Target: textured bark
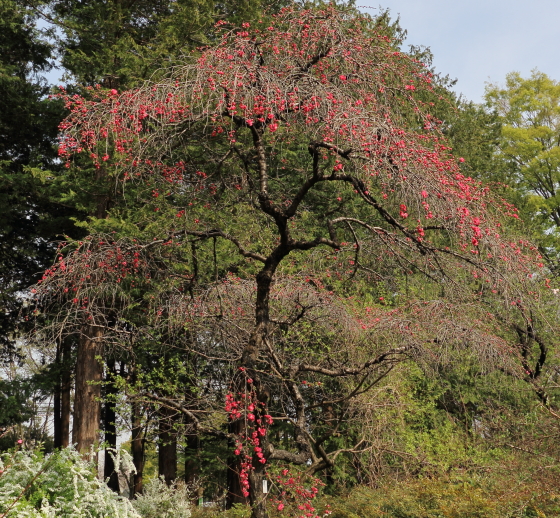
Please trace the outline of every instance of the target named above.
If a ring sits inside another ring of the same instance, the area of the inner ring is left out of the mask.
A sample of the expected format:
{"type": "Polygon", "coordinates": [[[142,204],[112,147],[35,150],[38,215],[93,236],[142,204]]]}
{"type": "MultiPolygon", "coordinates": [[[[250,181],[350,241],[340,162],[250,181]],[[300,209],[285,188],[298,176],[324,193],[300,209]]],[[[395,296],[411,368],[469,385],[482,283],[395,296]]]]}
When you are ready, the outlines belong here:
{"type": "Polygon", "coordinates": [[[257,462],[253,462],[254,469],[249,473],[249,479],[251,487],[250,496],[250,501],[252,509],[252,518],[266,518],[268,515],[266,509],[266,496],[263,490],[263,483],[265,472],[264,465],[257,462]]]}
{"type": "Polygon", "coordinates": [[[158,463],[158,469],[159,475],[164,477],[166,483],[170,486],[177,477],[177,440],[176,433],[173,427],[174,419],[176,412],[163,406],[160,410],[159,425],[158,463]]]}
{"type": "Polygon", "coordinates": [[[101,396],[101,385],[103,370],[102,362],[95,358],[102,354],[102,344],[103,328],[96,326],[84,326],[78,347],[76,371],[73,431],[73,442],[79,452],[86,453],[91,447],[99,442],[99,433],[101,410],[100,400],[101,396]]]}
{"type": "Polygon", "coordinates": [[[53,402],[53,442],[54,448],[62,448],[61,429],[61,385],[59,379],[56,384],[54,389],[53,402]]]}
{"type": "Polygon", "coordinates": [[[132,402],[131,407],[131,419],[132,423],[131,438],[131,453],[136,472],[133,476],[133,479],[131,491],[131,499],[134,495],[143,493],[143,480],[144,458],[144,443],[143,428],[141,422],[140,404],[136,402],[132,402]]]}

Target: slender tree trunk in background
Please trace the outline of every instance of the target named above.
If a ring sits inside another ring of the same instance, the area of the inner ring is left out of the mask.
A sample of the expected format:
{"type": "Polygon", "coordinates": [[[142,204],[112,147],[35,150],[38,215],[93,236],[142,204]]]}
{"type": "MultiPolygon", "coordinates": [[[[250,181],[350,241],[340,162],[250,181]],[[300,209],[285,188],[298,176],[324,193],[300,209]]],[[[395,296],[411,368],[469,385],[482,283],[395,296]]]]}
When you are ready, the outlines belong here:
{"type": "Polygon", "coordinates": [[[61,434],[61,383],[60,379],[58,379],[54,388],[53,401],[53,444],[55,449],[59,449],[62,445],[61,434]]]}
{"type": "Polygon", "coordinates": [[[195,482],[200,473],[200,461],[199,457],[200,441],[198,434],[194,431],[186,435],[185,454],[185,483],[189,485],[195,482]]]}
{"type": "Polygon", "coordinates": [[[132,426],[131,433],[131,453],[136,472],[133,476],[133,479],[131,491],[131,499],[134,495],[143,493],[143,480],[144,458],[144,444],[143,429],[141,419],[141,408],[140,403],[133,401],[131,404],[131,422],[132,426]]]}
{"type": "Polygon", "coordinates": [[[63,341],[62,358],[62,363],[63,361],[61,380],[61,396],[60,419],[60,438],[61,442],[60,446],[64,448],[68,447],[70,443],[70,427],[71,405],[71,390],[72,386],[70,361],[71,349],[71,344],[67,341],[63,341]]]}
{"type": "MultiPolygon", "coordinates": [[[[189,417],[185,417],[186,432],[185,441],[185,483],[190,486],[196,481],[200,474],[200,440],[195,421],[189,417]]],[[[193,380],[198,378],[196,357],[192,359],[188,353],[185,358],[185,363],[190,366],[190,375],[186,384],[185,391],[185,397],[189,410],[196,410],[198,399],[195,381],[193,380]]],[[[192,336],[189,332],[186,338],[192,343],[192,336]]],[[[202,492],[201,486],[198,492],[202,492]]]]}
{"type": "Polygon", "coordinates": [[[76,371],[73,431],[73,442],[79,452],[84,453],[88,452],[92,446],[99,442],[99,430],[101,411],[101,385],[103,370],[102,362],[95,358],[102,354],[102,344],[103,328],[96,326],[84,326],[78,345],[76,371]]]}
{"type": "MultiPolygon", "coordinates": [[[[118,391],[113,381],[117,373],[115,360],[112,359],[107,361],[107,374],[108,382],[106,386],[104,413],[104,423],[105,441],[108,448],[116,449],[117,445],[116,420],[115,399],[118,391]]],[[[119,487],[118,474],[115,470],[114,462],[107,448],[105,449],[104,472],[104,478],[108,481],[108,485],[114,492],[119,492],[119,487]]]]}
{"type": "Polygon", "coordinates": [[[53,429],[54,427],[53,436],[54,448],[58,449],[62,447],[61,428],[61,404],[62,380],[61,380],[63,368],[62,363],[62,344],[57,344],[55,363],[58,375],[54,388],[53,401],[53,429]]]}
{"type": "Polygon", "coordinates": [[[166,483],[169,485],[177,478],[177,436],[173,426],[176,413],[172,410],[165,407],[160,408],[159,427],[158,463],[158,469],[159,475],[164,477],[166,483]]]}

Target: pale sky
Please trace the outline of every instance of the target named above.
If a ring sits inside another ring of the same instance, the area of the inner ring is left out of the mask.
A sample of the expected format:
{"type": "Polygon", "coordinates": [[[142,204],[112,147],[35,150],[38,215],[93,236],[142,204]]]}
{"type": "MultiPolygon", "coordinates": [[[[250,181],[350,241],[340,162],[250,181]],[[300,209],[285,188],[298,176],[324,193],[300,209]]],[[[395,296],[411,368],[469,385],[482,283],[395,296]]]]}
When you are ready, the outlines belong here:
{"type": "Polygon", "coordinates": [[[409,33],[403,50],[408,50],[408,44],[429,46],[433,52],[436,71],[458,80],[455,90],[469,100],[481,103],[486,82],[503,83],[508,72],[517,71],[527,78],[533,68],[537,68],[553,79],[560,81],[560,0],[398,0],[357,0],[357,5],[373,15],[379,6],[390,9],[392,19],[400,13],[401,25],[409,33]]]}

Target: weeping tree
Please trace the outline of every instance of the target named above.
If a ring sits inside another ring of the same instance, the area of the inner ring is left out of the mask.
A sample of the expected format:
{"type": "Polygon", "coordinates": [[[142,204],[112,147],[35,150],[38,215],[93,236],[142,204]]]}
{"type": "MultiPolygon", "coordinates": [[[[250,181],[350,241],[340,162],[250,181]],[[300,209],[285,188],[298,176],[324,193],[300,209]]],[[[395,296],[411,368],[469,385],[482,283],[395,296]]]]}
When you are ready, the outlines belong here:
{"type": "MultiPolygon", "coordinates": [[[[226,440],[232,449],[228,467],[229,502],[249,501],[255,518],[267,516],[267,505],[315,516],[312,501],[319,489],[307,480],[329,472],[340,457],[373,448],[362,421],[361,398],[402,362],[453,362],[454,351],[467,351],[489,369],[499,369],[517,377],[530,375],[531,347],[525,356],[513,336],[534,337],[551,329],[544,316],[546,291],[541,290],[543,266],[538,251],[526,240],[508,236],[508,221],[517,220],[516,209],[461,171],[463,159],[454,157],[439,130],[441,122],[429,112],[442,99],[434,89],[434,78],[422,63],[398,51],[388,34],[367,17],[330,7],[320,10],[285,9],[269,22],[233,28],[218,22],[222,37],[217,45],[199,49],[161,79],[129,91],[92,89],[88,97],[65,97],[70,114],[61,126],[60,154],[69,169],[91,164],[112,179],[115,194],[123,200],[111,213],[112,223],[95,221],[96,234],[62,248],[58,260],[35,288],[37,305],[48,318],[40,335],[46,340],[77,333],[97,347],[128,347],[132,354],[148,342],[176,348],[205,365],[202,369],[186,369],[174,390],[133,393],[184,417],[189,435],[206,434],[226,440]]],[[[545,361],[537,354],[537,369],[545,361]]]]}

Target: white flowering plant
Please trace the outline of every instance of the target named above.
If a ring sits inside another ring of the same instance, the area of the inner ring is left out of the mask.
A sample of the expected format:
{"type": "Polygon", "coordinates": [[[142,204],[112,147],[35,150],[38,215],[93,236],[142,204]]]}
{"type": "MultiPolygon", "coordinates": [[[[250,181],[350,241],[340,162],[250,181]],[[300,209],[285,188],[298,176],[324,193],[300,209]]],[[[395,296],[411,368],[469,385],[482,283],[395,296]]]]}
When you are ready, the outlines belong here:
{"type": "Polygon", "coordinates": [[[18,450],[0,455],[0,518],[142,518],[129,501],[113,492],[106,483],[96,478],[94,463],[85,461],[81,455],[73,448],[67,448],[48,455],[35,451],[18,450]]]}
{"type": "Polygon", "coordinates": [[[138,511],[142,518],[189,518],[191,515],[190,507],[191,493],[186,485],[180,482],[176,482],[172,486],[168,486],[162,478],[154,478],[144,486],[143,494],[137,496],[133,503],[134,507],[138,511]]]}

